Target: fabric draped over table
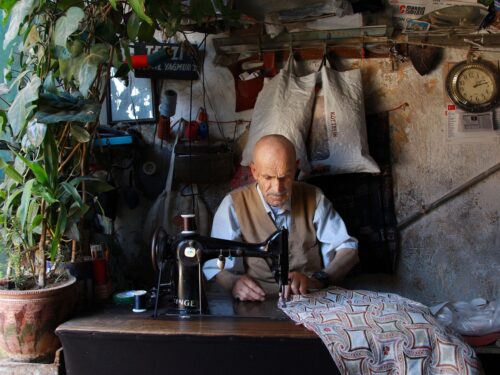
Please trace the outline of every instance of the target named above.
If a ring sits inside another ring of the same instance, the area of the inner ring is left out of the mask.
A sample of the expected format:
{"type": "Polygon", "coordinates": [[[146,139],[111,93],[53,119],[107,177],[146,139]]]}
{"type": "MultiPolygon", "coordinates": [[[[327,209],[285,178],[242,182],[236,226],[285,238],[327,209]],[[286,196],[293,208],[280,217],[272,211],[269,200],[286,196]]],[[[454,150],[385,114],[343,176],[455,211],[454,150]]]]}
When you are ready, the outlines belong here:
{"type": "Polygon", "coordinates": [[[341,373],[350,374],[483,374],[481,365],[473,349],[450,330],[439,325],[427,307],[419,303],[392,293],[384,293],[360,290],[348,290],[336,287],[301,296],[296,294],[286,307],[280,307],[294,321],[301,324],[318,335],[326,346],[341,373]]]}

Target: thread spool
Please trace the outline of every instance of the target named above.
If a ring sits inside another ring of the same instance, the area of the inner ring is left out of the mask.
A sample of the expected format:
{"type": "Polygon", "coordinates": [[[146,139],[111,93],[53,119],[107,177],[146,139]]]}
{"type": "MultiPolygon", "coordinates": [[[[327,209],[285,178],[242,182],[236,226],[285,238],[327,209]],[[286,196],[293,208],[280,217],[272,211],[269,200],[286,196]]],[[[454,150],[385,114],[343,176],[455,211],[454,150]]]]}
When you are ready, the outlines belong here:
{"type": "Polygon", "coordinates": [[[183,229],[182,233],[184,234],[188,234],[195,233],[196,231],[196,227],[195,214],[182,214],[181,216],[183,220],[183,229]]]}
{"type": "Polygon", "coordinates": [[[200,138],[203,139],[207,138],[208,136],[208,126],[207,122],[201,122],[198,127],[198,133],[200,138]]]}
{"type": "Polygon", "coordinates": [[[133,312],[139,313],[140,312],[145,312],[146,310],[146,298],[147,292],[144,290],[138,290],[134,292],[134,305],[133,312]]]}
{"type": "Polygon", "coordinates": [[[206,112],[204,108],[200,108],[199,111],[197,118],[197,120],[199,123],[208,122],[208,117],[206,112]]]}
{"type": "Polygon", "coordinates": [[[198,127],[199,125],[197,121],[192,121],[188,123],[187,123],[184,130],[184,137],[191,140],[195,140],[197,138],[198,134],[198,127]]]}
{"type": "Polygon", "coordinates": [[[167,140],[170,134],[170,118],[163,115],[160,115],[157,128],[157,136],[158,138],[163,140],[167,140]]]}
{"type": "Polygon", "coordinates": [[[108,282],[108,278],[107,265],[106,259],[100,258],[98,258],[93,260],[93,270],[94,280],[95,284],[102,285],[106,284],[108,282]]]}
{"type": "Polygon", "coordinates": [[[160,114],[166,117],[171,117],[175,115],[176,110],[177,94],[175,91],[171,90],[165,90],[165,91],[161,97],[160,102],[160,114]]]}

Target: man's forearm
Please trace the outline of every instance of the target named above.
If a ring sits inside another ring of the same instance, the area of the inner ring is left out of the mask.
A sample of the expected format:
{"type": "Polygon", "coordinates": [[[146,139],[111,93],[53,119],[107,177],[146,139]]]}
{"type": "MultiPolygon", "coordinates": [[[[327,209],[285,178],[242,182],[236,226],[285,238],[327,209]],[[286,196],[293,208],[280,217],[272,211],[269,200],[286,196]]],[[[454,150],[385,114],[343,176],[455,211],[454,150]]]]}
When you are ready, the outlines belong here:
{"type": "Polygon", "coordinates": [[[215,277],[217,283],[222,286],[225,290],[232,291],[232,289],[236,281],[238,280],[239,276],[236,275],[226,270],[221,270],[215,277]]]}
{"type": "Polygon", "coordinates": [[[334,258],[329,264],[326,268],[325,271],[330,277],[331,282],[334,284],[342,280],[355,265],[359,262],[358,251],[357,249],[344,248],[337,250],[334,258]]]}

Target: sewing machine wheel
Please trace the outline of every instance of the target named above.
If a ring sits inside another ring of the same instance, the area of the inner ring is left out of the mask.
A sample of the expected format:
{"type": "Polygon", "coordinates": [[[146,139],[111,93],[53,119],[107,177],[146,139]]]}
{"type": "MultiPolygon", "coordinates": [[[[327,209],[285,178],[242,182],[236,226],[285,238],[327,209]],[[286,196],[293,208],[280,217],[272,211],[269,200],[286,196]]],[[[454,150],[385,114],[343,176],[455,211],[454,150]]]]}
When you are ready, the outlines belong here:
{"type": "Polygon", "coordinates": [[[152,265],[155,272],[159,272],[159,270],[162,266],[163,262],[168,260],[165,255],[165,251],[167,251],[167,254],[171,244],[170,245],[171,240],[169,236],[166,231],[162,227],[158,227],[155,231],[153,235],[151,246],[151,255],[152,265]]]}

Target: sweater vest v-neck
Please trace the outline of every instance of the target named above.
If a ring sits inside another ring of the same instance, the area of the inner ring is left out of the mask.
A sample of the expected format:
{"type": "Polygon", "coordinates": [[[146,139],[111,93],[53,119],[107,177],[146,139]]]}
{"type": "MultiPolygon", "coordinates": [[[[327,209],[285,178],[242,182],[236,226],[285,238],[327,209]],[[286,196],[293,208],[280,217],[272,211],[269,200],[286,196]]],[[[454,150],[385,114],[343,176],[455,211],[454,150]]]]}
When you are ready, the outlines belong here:
{"type": "MultiPolygon", "coordinates": [[[[322,268],[322,260],[317,242],[313,221],[316,205],[316,192],[313,186],[303,183],[294,182],[292,187],[291,204],[291,215],[289,233],[289,272],[296,271],[309,275],[322,268]]],[[[263,205],[256,184],[251,184],[230,193],[232,198],[236,216],[239,223],[243,241],[249,243],[259,243],[264,241],[278,229],[263,205]]],[[[257,281],[268,295],[278,294],[278,286],[266,261],[260,258],[249,257],[244,260],[247,275],[257,281]]]]}

